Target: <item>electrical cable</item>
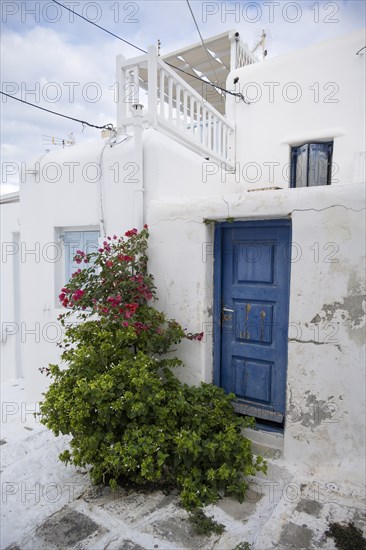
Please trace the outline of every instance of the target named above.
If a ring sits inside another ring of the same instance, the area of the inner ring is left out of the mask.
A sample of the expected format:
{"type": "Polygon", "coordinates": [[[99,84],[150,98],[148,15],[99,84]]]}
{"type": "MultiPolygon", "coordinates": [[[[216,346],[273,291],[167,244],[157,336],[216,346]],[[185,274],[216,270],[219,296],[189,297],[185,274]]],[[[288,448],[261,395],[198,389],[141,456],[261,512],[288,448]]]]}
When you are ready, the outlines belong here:
{"type": "MultiPolygon", "coordinates": [[[[211,86],[223,92],[233,96],[238,97],[244,101],[244,103],[249,104],[241,92],[234,92],[226,89],[220,86],[209,81],[207,81],[176,66],[166,61],[164,61],[168,66],[202,82],[207,85],[211,86]]],[[[53,2],[72,13],[78,16],[87,22],[97,27],[107,33],[113,36],[119,40],[135,48],[146,55],[147,51],[115,34],[101,26],[97,24],[66,6],[56,0],[52,0],[53,2]]]]}
{"type": "Polygon", "coordinates": [[[78,13],[66,6],[62,4],[56,0],[52,0],[53,2],[72,13],[76,15],[82,19],[90,23],[114,37],[139,50],[144,53],[148,53],[146,51],[131,43],[108,30],[104,28],[82,15],[78,13]]]}
{"type": "Polygon", "coordinates": [[[250,104],[245,98],[241,92],[233,92],[208,81],[205,80],[193,74],[189,73],[183,69],[177,67],[166,61],[164,61],[164,63],[174,69],[186,74],[191,77],[196,79],[221,91],[233,96],[238,97],[243,100],[245,104],[250,104]]]}
{"type": "Polygon", "coordinates": [[[213,71],[216,78],[216,82],[218,82],[219,81],[215,68],[213,64],[212,57],[209,52],[205,44],[197,22],[194,14],[190,4],[189,0],[186,0],[189,9],[196,27],[198,33],[202,44],[203,49],[204,49],[213,71]]]}
{"type": "Polygon", "coordinates": [[[101,130],[106,129],[113,130],[113,124],[111,123],[101,126],[95,125],[85,121],[60,113],[51,110],[37,105],[29,102],[17,97],[6,93],[2,91],[0,91],[1,94],[36,108],[58,116],[80,123],[84,126],[87,126],[92,128],[101,129],[101,130]]]}

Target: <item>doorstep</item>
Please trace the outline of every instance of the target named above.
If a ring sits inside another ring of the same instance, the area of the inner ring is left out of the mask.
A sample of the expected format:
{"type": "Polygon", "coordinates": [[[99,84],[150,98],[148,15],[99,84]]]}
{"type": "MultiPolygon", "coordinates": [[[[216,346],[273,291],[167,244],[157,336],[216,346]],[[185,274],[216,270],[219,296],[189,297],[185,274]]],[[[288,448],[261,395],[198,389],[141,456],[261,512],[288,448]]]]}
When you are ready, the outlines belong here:
{"type": "Polygon", "coordinates": [[[283,433],[270,432],[258,429],[257,430],[246,428],[241,431],[245,437],[249,439],[252,443],[252,449],[255,454],[260,454],[266,458],[279,458],[283,456],[284,444],[284,438],[283,433]]]}

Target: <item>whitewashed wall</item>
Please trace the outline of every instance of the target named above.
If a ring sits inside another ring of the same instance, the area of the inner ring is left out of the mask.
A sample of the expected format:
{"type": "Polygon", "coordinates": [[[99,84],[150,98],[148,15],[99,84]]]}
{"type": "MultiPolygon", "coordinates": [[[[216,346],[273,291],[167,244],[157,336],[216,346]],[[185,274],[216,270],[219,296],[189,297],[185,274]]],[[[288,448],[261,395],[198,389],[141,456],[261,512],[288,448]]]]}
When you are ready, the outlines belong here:
{"type": "Polygon", "coordinates": [[[47,154],[27,167],[28,174],[23,174],[20,189],[22,199],[20,212],[22,237],[29,249],[35,249],[37,253],[28,255],[22,266],[21,282],[23,291],[22,315],[25,329],[34,333],[27,332],[23,339],[23,371],[26,379],[27,397],[29,401],[38,400],[48,381],[37,369],[58,360],[58,349],[55,344],[62,334],[57,318],[61,311],[57,297],[64,282],[64,266],[65,260],[62,242],[57,236],[65,230],[100,230],[101,238],[107,234],[119,233],[135,225],[135,213],[134,208],[136,183],[126,181],[132,169],[127,163],[135,161],[131,141],[109,146],[107,141],[100,140],[89,144],[81,145],[47,154]],[[97,167],[101,163],[103,170],[97,167]]]}
{"type": "MultiPolygon", "coordinates": [[[[129,228],[141,226],[143,222],[140,186],[141,160],[134,139],[125,140],[122,135],[116,144],[111,147],[108,140],[82,145],[47,154],[27,166],[21,182],[21,207],[20,211],[22,235],[27,250],[36,252],[27,254],[22,265],[21,283],[24,295],[22,305],[23,336],[22,340],[23,356],[23,368],[29,401],[37,401],[49,381],[38,369],[58,360],[58,349],[55,344],[62,334],[57,318],[60,312],[57,297],[63,284],[64,255],[62,243],[57,236],[65,230],[100,230],[102,240],[104,235],[123,234],[129,228]],[[98,167],[101,163],[102,172],[98,167]]],[[[201,195],[196,183],[201,181],[202,158],[153,130],[147,130],[144,135],[144,161],[145,211],[153,197],[176,196],[180,198],[201,195]]],[[[209,189],[216,194],[215,181],[209,181],[209,189]]],[[[220,181],[216,176],[216,185],[224,189],[220,181]]]]}
{"type": "Polygon", "coordinates": [[[342,38],[235,71],[229,76],[227,86],[232,89],[233,78],[239,76],[239,84],[255,82],[262,91],[262,100],[250,105],[227,98],[227,112],[236,122],[237,134],[236,151],[237,173],[230,176],[216,163],[202,160],[202,178],[193,180],[194,173],[183,171],[184,154],[172,145],[167,156],[165,147],[146,153],[146,164],[159,167],[159,184],[148,202],[147,218],[152,234],[150,270],[155,274],[163,307],[190,330],[205,330],[205,340],[202,344],[186,342],[179,350],[186,363],[182,378],[191,383],[212,379],[213,233],[213,225],[202,224],[204,217],[214,221],[291,218],[294,244],[291,270],[290,317],[286,423],[284,437],[284,457],[287,462],[329,483],[334,481],[340,490],[346,491],[348,483],[363,486],[365,444],[363,426],[365,415],[365,298],[364,279],[365,223],[364,164],[365,153],[364,106],[365,95],[364,58],[355,54],[364,44],[364,33],[356,32],[342,38]],[[334,174],[331,186],[290,190],[287,174],[291,147],[305,142],[334,139],[334,174]],[[298,102],[285,101],[282,95],[273,102],[265,99],[266,83],[278,83],[275,92],[295,81],[303,94],[298,102]],[[319,101],[314,101],[314,94],[319,87],[319,101]],[[338,100],[333,103],[325,102],[326,98],[338,100]],[[176,184],[170,185],[173,172],[176,184]],[[276,191],[262,188],[281,187],[276,191]],[[317,81],[320,86],[309,89],[317,81]]]}
{"type": "Polygon", "coordinates": [[[287,412],[284,439],[284,457],[286,461],[329,482],[334,481],[346,492],[346,482],[362,483],[364,476],[363,462],[365,449],[363,424],[365,416],[365,304],[364,271],[365,228],[364,187],[360,185],[345,186],[292,190],[262,191],[239,195],[224,194],[224,199],[210,197],[178,202],[156,201],[151,204],[149,220],[153,237],[150,263],[152,272],[156,274],[164,309],[193,330],[205,330],[205,341],[200,344],[186,343],[181,351],[187,365],[181,377],[192,384],[202,380],[212,381],[212,328],[213,260],[212,252],[213,228],[202,224],[202,217],[220,221],[226,219],[228,207],[230,216],[238,220],[291,218],[293,231],[293,257],[291,272],[287,398],[287,412]]]}
{"type": "Polygon", "coordinates": [[[19,281],[21,260],[20,237],[19,199],[17,200],[16,194],[1,197],[3,201],[8,198],[9,202],[2,202],[0,219],[1,225],[0,231],[1,239],[1,269],[0,273],[1,287],[1,332],[0,347],[1,365],[0,376],[1,382],[10,379],[19,377],[21,375],[20,348],[20,294],[19,281]]]}
{"type": "Polygon", "coordinates": [[[359,163],[365,154],[365,103],[364,98],[365,76],[365,55],[355,55],[365,44],[365,31],[361,30],[335,39],[233,71],[227,79],[227,87],[232,90],[234,77],[240,78],[235,88],[244,94],[251,103],[247,105],[241,100],[227,100],[227,115],[236,121],[237,137],[236,153],[241,182],[246,189],[271,186],[289,187],[290,146],[295,146],[311,141],[326,141],[334,139],[332,185],[341,185],[365,181],[364,167],[359,163]]]}

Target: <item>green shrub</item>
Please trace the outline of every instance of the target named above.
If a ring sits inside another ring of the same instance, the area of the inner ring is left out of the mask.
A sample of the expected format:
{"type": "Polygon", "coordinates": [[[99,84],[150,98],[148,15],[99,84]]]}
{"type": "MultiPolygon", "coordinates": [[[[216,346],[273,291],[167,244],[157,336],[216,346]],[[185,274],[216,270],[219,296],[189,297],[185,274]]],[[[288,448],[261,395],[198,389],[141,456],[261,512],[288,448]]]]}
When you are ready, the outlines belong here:
{"type": "Polygon", "coordinates": [[[203,510],[199,508],[190,513],[189,520],[192,524],[196,533],[199,535],[204,535],[209,536],[212,534],[222,534],[225,529],[224,525],[219,523],[211,516],[207,516],[203,511],[203,510]]]}
{"type": "Polygon", "coordinates": [[[65,327],[61,358],[66,368],[53,364],[46,370],[53,380],[40,407],[43,423],[57,435],[71,434],[70,449],[59,455],[62,461],[84,467],[89,466],[91,478],[96,482],[108,483],[113,487],[125,480],[139,484],[154,483],[169,483],[178,487],[184,507],[189,510],[216,502],[221,495],[230,495],[242,502],[247,487],[245,476],[254,474],[259,470],[266,471],[262,457],[253,458],[249,441],[241,435],[242,426],[252,425],[252,420],[236,416],[232,406],[233,395],[226,395],[222,389],[210,384],[193,387],[181,383],[172,371],[183,363],[177,358],[166,358],[170,346],[184,338],[200,340],[203,334],[187,334],[175,320],[169,320],[145,301],[155,296],[153,280],[146,270],[146,244],[148,235],[146,227],[142,232],[127,232],[128,240],[119,239],[93,254],[82,256],[91,265],[77,273],[59,295],[62,302],[69,296],[66,306],[70,309],[60,318],[65,327]],[[75,313],[81,315],[82,323],[67,325],[66,318],[75,313]]]}

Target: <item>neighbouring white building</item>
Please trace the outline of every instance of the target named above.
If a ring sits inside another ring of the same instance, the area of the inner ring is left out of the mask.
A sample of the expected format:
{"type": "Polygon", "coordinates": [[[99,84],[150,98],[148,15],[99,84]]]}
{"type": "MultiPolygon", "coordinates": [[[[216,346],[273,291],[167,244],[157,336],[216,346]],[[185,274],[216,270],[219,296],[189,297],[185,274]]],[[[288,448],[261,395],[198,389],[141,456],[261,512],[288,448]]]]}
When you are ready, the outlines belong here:
{"type": "Polygon", "coordinates": [[[117,107],[117,132],[91,144],[81,144],[39,157],[21,176],[20,193],[1,197],[2,249],[2,379],[25,376],[28,402],[39,400],[48,380],[37,369],[59,359],[55,342],[60,339],[58,293],[73,268],[69,250],[93,245],[100,238],[148,223],[151,234],[149,259],[159,294],[159,307],[192,331],[205,331],[204,342],[183,342],[178,350],[186,365],[180,376],[190,383],[213,382],[238,395],[237,411],[257,416],[260,431],[250,435],[283,447],[283,459],[344,490],[363,483],[365,400],[365,298],[364,294],[365,202],[365,32],[360,31],[272,59],[257,61],[235,33],[225,33],[206,42],[211,61],[199,44],[162,58],[151,47],[148,54],[127,60],[121,56],[116,60],[120,97],[117,107]],[[186,74],[203,74],[215,82],[212,64],[225,89],[243,94],[244,99],[217,90],[186,74]]]}

